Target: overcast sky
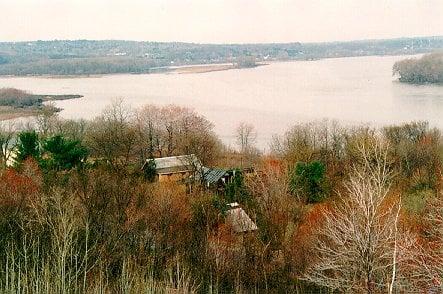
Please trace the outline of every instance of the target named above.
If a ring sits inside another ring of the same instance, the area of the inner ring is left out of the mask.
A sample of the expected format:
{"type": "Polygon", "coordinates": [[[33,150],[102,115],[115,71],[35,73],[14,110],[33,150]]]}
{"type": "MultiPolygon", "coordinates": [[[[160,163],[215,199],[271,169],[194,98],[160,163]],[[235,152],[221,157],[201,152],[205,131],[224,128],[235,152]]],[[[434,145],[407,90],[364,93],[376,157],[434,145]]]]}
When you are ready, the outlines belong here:
{"type": "Polygon", "coordinates": [[[443,0],[208,0],[0,0],[0,41],[9,41],[63,39],[115,39],[161,41],[179,41],[209,43],[290,42],[299,41],[304,42],[420,36],[443,35],[443,0]]]}

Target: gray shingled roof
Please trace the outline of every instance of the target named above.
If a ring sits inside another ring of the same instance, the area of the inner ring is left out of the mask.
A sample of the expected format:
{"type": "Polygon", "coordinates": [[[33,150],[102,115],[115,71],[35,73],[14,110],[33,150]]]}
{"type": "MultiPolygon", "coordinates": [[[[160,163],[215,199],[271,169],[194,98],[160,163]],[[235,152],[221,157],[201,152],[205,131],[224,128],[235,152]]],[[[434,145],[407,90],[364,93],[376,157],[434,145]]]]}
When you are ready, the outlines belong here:
{"type": "Polygon", "coordinates": [[[158,174],[165,174],[182,172],[193,171],[201,168],[201,163],[195,155],[192,154],[190,155],[174,156],[170,157],[156,158],[154,159],[156,166],[156,170],[158,174]]]}

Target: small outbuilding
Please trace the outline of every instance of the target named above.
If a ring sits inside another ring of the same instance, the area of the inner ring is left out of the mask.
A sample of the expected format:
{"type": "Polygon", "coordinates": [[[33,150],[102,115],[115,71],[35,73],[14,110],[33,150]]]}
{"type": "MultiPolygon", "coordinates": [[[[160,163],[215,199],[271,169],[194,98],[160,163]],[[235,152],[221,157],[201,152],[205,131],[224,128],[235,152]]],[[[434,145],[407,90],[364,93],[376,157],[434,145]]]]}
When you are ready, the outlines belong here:
{"type": "Polygon", "coordinates": [[[226,223],[231,227],[234,232],[239,234],[244,233],[248,233],[257,230],[257,226],[240,206],[237,202],[228,204],[230,209],[226,213],[226,223]]]}

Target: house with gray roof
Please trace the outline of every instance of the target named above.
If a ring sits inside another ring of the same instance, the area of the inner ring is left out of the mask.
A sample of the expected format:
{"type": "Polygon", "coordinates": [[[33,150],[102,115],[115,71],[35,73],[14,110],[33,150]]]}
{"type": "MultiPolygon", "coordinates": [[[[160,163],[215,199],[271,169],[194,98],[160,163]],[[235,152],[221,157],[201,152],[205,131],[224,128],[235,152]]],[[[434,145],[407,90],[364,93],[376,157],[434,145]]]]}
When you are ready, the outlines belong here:
{"type": "Polygon", "coordinates": [[[175,156],[158,158],[152,159],[147,159],[143,167],[143,169],[146,167],[149,161],[154,161],[155,165],[156,173],[159,182],[171,180],[184,180],[193,177],[202,169],[202,165],[200,161],[193,153],[189,155],[175,156]]]}

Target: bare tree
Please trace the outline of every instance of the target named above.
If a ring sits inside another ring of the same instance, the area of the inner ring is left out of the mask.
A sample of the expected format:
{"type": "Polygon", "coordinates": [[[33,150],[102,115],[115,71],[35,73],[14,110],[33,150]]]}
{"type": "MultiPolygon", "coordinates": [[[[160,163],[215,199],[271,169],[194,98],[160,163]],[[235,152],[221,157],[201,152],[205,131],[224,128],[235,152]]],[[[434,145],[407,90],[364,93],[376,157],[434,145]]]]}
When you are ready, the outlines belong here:
{"type": "Polygon", "coordinates": [[[194,154],[205,164],[212,161],[218,151],[220,143],[213,131],[213,125],[208,120],[191,109],[179,106],[171,105],[160,107],[152,105],[145,105],[137,114],[136,123],[140,140],[141,157],[157,157],[179,155],[194,154]]]}
{"type": "Polygon", "coordinates": [[[361,162],[354,165],[352,174],[346,186],[346,195],[340,195],[340,202],[324,212],[323,219],[323,224],[319,230],[317,242],[315,248],[318,257],[307,270],[304,279],[321,286],[346,292],[374,293],[382,290],[391,293],[395,289],[399,289],[398,278],[399,265],[409,256],[406,251],[408,242],[399,230],[400,201],[398,197],[390,197],[389,194],[392,171],[389,166],[387,145],[376,138],[371,145],[363,144],[358,145],[361,162]]]}
{"type": "Polygon", "coordinates": [[[89,121],[83,119],[77,120],[66,119],[61,119],[57,121],[55,132],[58,134],[61,134],[66,137],[75,140],[83,141],[85,137],[85,135],[89,122],[89,121]]]}
{"type": "Polygon", "coordinates": [[[409,277],[414,287],[424,293],[443,293],[443,200],[439,194],[436,198],[431,198],[428,202],[423,221],[424,225],[422,228],[424,234],[416,239],[413,250],[414,256],[413,260],[408,265],[408,269],[410,273],[409,277]]]}
{"type": "Polygon", "coordinates": [[[39,110],[38,114],[36,118],[36,127],[38,131],[43,138],[45,138],[55,133],[56,126],[59,120],[59,117],[57,113],[57,109],[54,102],[50,102],[39,110]]]}
{"type": "Polygon", "coordinates": [[[136,113],[136,123],[139,142],[139,153],[140,157],[143,161],[148,158],[154,157],[155,156],[162,157],[162,150],[163,150],[161,137],[160,133],[160,107],[150,104],[143,107],[136,113]]]}
{"type": "Polygon", "coordinates": [[[236,129],[236,140],[238,145],[240,149],[240,152],[245,153],[256,143],[257,134],[255,130],[255,127],[251,124],[243,122],[241,122],[236,129]]]}
{"type": "Polygon", "coordinates": [[[241,163],[243,166],[243,156],[248,161],[250,160],[252,155],[258,153],[255,145],[257,137],[257,133],[254,126],[252,124],[241,122],[236,129],[236,142],[239,148],[242,157],[241,159],[241,163]]]}
{"type": "Polygon", "coordinates": [[[92,156],[94,156],[98,159],[105,159],[112,167],[117,168],[127,166],[134,158],[136,154],[136,129],[131,123],[133,116],[133,110],[125,105],[122,100],[118,100],[104,110],[102,115],[89,124],[85,140],[85,144],[89,147],[92,152],[92,156]]]}
{"type": "Polygon", "coordinates": [[[7,164],[11,157],[14,146],[13,141],[15,134],[14,123],[12,122],[7,122],[9,123],[4,123],[0,124],[0,167],[2,168],[6,168],[7,164]]]}

